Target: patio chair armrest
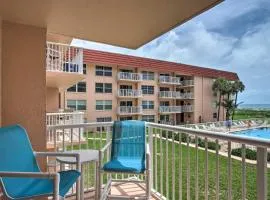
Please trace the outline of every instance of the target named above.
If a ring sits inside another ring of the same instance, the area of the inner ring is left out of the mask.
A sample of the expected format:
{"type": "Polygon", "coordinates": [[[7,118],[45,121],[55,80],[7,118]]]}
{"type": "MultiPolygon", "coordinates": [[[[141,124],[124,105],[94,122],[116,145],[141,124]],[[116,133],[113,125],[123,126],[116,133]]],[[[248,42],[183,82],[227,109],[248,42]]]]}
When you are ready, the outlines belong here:
{"type": "Polygon", "coordinates": [[[48,179],[52,179],[54,183],[53,192],[53,196],[55,200],[59,199],[59,190],[60,176],[58,173],[40,172],[12,172],[0,171],[0,177],[4,177],[23,178],[31,178],[48,179]]]}
{"type": "Polygon", "coordinates": [[[9,177],[26,178],[36,178],[49,179],[53,179],[57,174],[57,173],[41,172],[14,172],[0,171],[0,177],[9,177]]]}
{"type": "Polygon", "coordinates": [[[80,155],[79,153],[69,152],[35,152],[33,153],[37,156],[44,157],[57,157],[55,156],[64,157],[75,157],[76,161],[76,167],[78,171],[81,171],[80,166],[81,166],[80,163],[80,155]]]}

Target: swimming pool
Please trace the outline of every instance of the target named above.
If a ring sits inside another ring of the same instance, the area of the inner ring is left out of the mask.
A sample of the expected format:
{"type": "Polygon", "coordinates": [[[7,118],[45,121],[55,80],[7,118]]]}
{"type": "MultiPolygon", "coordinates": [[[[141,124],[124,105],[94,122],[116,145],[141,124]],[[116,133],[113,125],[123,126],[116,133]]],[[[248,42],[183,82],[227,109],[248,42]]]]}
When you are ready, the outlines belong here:
{"type": "Polygon", "coordinates": [[[240,131],[234,132],[234,134],[250,137],[252,137],[264,139],[269,139],[270,141],[270,128],[258,128],[256,129],[251,129],[240,131]]]}

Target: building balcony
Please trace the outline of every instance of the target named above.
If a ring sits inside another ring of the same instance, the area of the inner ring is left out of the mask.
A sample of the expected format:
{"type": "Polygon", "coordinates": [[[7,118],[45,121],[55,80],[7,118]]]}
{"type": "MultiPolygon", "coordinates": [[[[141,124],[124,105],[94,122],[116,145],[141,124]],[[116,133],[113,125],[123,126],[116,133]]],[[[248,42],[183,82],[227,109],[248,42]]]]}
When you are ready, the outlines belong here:
{"type": "Polygon", "coordinates": [[[184,86],[189,87],[194,86],[194,80],[183,80],[182,82],[182,86],[184,86]]]}
{"type": "Polygon", "coordinates": [[[159,83],[162,84],[178,85],[182,85],[182,81],[181,81],[180,77],[164,76],[159,76],[159,83]]]}
{"type": "Polygon", "coordinates": [[[183,107],[182,105],[182,110],[184,113],[189,112],[194,112],[194,110],[192,105],[184,105],[183,107]]]}
{"type": "MultiPolygon", "coordinates": [[[[259,139],[254,140],[248,137],[243,137],[239,135],[210,131],[210,129],[200,129],[182,126],[172,126],[168,124],[146,123],[146,135],[152,159],[151,171],[153,179],[151,179],[152,193],[152,199],[234,199],[235,196],[238,199],[256,199],[261,200],[266,199],[270,188],[266,185],[268,177],[270,165],[267,161],[266,157],[267,151],[270,151],[270,141],[259,139]],[[245,153],[247,149],[251,147],[257,150],[257,160],[250,160],[243,157],[237,157],[232,155],[232,149],[239,148],[241,152],[245,153]],[[212,150],[209,147],[209,141],[213,144],[216,149],[212,150]],[[256,184],[252,184],[254,181],[254,177],[257,177],[256,184]],[[233,176],[238,172],[240,176],[233,176]],[[181,143],[178,138],[182,138],[181,143]],[[203,148],[199,144],[204,144],[203,148]]],[[[112,136],[112,128],[113,122],[105,122],[103,123],[89,123],[74,125],[51,126],[47,128],[47,132],[55,134],[61,129],[65,129],[74,134],[74,129],[84,128],[88,130],[84,136],[88,139],[87,145],[64,142],[59,145],[58,151],[76,149],[80,150],[91,149],[99,150],[111,142],[112,136]]],[[[117,179],[117,182],[112,184],[110,195],[129,195],[132,200],[135,196],[145,195],[145,184],[127,183],[120,182],[128,179],[130,175],[122,176],[119,173],[111,176],[117,179]]],[[[93,163],[84,163],[82,175],[84,179],[83,191],[85,199],[90,199],[94,200],[96,189],[95,171],[93,163]]],[[[59,163],[51,161],[48,165],[52,171],[59,169],[59,163]]],[[[75,199],[75,190],[69,191],[68,200],[75,199]]],[[[141,180],[143,176],[132,176],[133,180],[141,180]]],[[[105,157],[101,164],[102,166],[109,158],[105,157]]],[[[106,184],[107,178],[103,177],[103,184],[106,184]]],[[[74,166],[68,165],[64,169],[69,169],[74,166]]],[[[109,150],[104,154],[110,156],[109,150]]]]}
{"type": "Polygon", "coordinates": [[[183,93],[176,91],[160,91],[159,94],[159,98],[170,99],[193,99],[194,97],[193,93],[183,93]]]}
{"type": "Polygon", "coordinates": [[[135,115],[142,114],[142,106],[122,106],[118,107],[118,115],[135,115]]]}
{"type": "Polygon", "coordinates": [[[46,83],[48,87],[65,88],[73,85],[81,80],[85,78],[83,74],[83,49],[78,48],[63,44],[59,44],[50,42],[47,42],[46,55],[46,83]]]}
{"type": "Polygon", "coordinates": [[[159,112],[162,113],[182,113],[183,111],[182,106],[160,106],[159,108],[159,112]]]}
{"type": "Polygon", "coordinates": [[[119,72],[118,75],[118,80],[121,81],[126,81],[137,82],[142,81],[142,75],[139,73],[123,72],[119,72]]]}
{"type": "Polygon", "coordinates": [[[118,97],[121,98],[138,98],[142,97],[142,90],[138,90],[126,89],[119,89],[118,92],[118,97]]]}

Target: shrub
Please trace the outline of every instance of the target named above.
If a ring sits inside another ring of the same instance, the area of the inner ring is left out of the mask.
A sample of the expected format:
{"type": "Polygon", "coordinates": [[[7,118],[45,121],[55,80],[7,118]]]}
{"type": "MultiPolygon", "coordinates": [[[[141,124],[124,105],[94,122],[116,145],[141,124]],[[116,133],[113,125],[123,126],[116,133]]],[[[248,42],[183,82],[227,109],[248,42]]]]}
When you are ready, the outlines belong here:
{"type": "MultiPolygon", "coordinates": [[[[208,149],[215,150],[216,150],[216,143],[214,142],[209,141],[208,144],[208,149]]],[[[202,140],[200,137],[198,140],[198,146],[204,148],[205,148],[205,140],[202,140]]],[[[220,147],[222,146],[218,145],[218,149],[220,149],[220,147]]]]}
{"type": "MultiPolygon", "coordinates": [[[[246,158],[251,160],[255,160],[257,159],[256,152],[255,150],[247,149],[246,150],[246,158]]],[[[238,149],[234,149],[231,151],[232,155],[240,157],[242,157],[242,148],[236,148],[238,149]]],[[[270,154],[268,151],[267,157],[267,161],[270,162],[270,154]]]]}

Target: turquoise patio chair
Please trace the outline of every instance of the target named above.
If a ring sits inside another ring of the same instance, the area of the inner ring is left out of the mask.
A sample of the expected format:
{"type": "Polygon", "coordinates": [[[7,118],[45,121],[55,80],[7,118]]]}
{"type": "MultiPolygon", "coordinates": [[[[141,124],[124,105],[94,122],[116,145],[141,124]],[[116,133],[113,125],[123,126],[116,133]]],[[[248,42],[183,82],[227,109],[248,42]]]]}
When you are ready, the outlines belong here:
{"type": "MultiPolygon", "coordinates": [[[[100,174],[99,176],[100,180],[98,181],[100,192],[100,199],[115,198],[119,198],[119,197],[110,195],[111,182],[117,181],[110,178],[107,183],[102,192],[101,191],[101,183],[102,173],[113,174],[123,174],[121,173],[129,174],[133,174],[137,175],[141,174],[145,176],[145,180],[134,180],[137,182],[144,182],[146,187],[146,195],[143,197],[146,199],[150,199],[151,194],[150,177],[151,173],[150,160],[150,153],[148,145],[146,143],[146,129],[145,122],[141,121],[129,120],[127,121],[118,121],[114,122],[113,127],[112,141],[106,145],[102,150],[100,150],[99,162],[102,163],[103,155],[105,151],[111,147],[110,151],[111,153],[110,157],[110,161],[106,163],[103,167],[100,167],[100,174]]],[[[133,180],[121,180],[121,182],[130,182],[133,180]]]]}
{"type": "MultiPolygon", "coordinates": [[[[25,129],[19,125],[0,128],[0,186],[6,199],[32,199],[36,197],[52,196],[55,199],[64,198],[67,193],[78,179],[80,175],[80,172],[76,170],[62,171],[58,173],[51,173],[41,172],[36,159],[37,156],[68,156],[75,157],[79,163],[79,154],[68,153],[42,152],[35,152],[34,153],[25,129]]],[[[79,170],[79,165],[77,165],[77,166],[79,170]]]]}

